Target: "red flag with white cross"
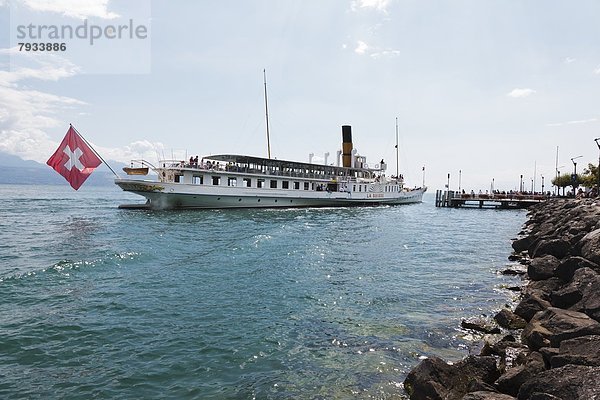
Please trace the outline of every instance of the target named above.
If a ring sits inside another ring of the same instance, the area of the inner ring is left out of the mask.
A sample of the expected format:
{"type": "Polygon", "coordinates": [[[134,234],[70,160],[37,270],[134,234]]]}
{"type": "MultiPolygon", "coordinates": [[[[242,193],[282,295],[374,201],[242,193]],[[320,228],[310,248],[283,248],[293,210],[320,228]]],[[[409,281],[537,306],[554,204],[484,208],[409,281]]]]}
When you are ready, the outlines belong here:
{"type": "Polygon", "coordinates": [[[66,135],[56,151],[46,163],[64,177],[69,183],[77,191],[89,176],[102,162],[98,156],[71,125],[66,135]]]}

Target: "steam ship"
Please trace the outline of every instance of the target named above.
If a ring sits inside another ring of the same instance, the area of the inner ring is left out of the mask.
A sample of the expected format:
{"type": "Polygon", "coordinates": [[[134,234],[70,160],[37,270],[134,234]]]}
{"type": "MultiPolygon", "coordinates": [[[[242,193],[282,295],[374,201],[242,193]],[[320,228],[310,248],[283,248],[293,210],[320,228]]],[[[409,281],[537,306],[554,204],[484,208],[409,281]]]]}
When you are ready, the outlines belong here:
{"type": "Polygon", "coordinates": [[[138,175],[136,178],[116,178],[115,183],[124,190],[144,197],[148,200],[142,207],[154,209],[192,209],[326,207],[405,204],[421,202],[426,186],[410,189],[405,187],[403,176],[397,172],[395,176],[386,176],[387,164],[382,161],[369,166],[365,157],[358,154],[353,146],[351,127],[345,124],[342,128],[342,150],[337,152],[337,165],[317,164],[241,155],[226,154],[205,156],[201,159],[179,160],[162,160],[155,166],[144,160],[138,160],[141,168],[123,168],[130,175],[138,175]],[[147,167],[157,174],[158,180],[139,179],[139,175],[148,172],[147,167]]]}

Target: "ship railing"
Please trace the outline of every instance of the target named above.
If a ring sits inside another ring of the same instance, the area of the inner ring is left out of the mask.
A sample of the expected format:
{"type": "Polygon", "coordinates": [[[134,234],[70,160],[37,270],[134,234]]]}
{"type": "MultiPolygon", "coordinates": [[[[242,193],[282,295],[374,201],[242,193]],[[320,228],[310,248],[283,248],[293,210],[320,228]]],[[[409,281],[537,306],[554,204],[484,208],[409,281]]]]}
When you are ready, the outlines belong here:
{"type": "Polygon", "coordinates": [[[130,165],[132,168],[136,166],[136,165],[140,165],[142,167],[147,167],[153,170],[155,169],[155,166],[150,162],[144,159],[133,159],[130,161],[130,165]]]}
{"type": "Polygon", "coordinates": [[[198,163],[174,159],[159,160],[159,166],[162,168],[176,168],[195,169],[205,171],[215,171],[257,174],[269,176],[284,177],[297,178],[316,179],[347,178],[346,176],[342,176],[326,174],[320,174],[311,172],[284,171],[268,169],[260,169],[247,167],[234,164],[223,164],[206,161],[199,161],[198,163]]]}
{"type": "Polygon", "coordinates": [[[372,180],[371,178],[358,178],[353,176],[343,175],[335,175],[323,173],[291,171],[286,171],[267,169],[252,168],[235,164],[223,164],[202,160],[196,163],[183,160],[171,159],[166,159],[158,161],[159,168],[177,169],[181,168],[190,169],[195,169],[207,172],[213,171],[243,173],[258,174],[268,176],[313,179],[319,179],[328,180],[332,179],[354,181],[354,182],[361,181],[368,182],[372,180]]]}
{"type": "Polygon", "coordinates": [[[540,201],[545,200],[550,196],[546,193],[517,192],[485,193],[460,193],[451,191],[452,197],[453,199],[472,200],[516,200],[520,201],[525,200],[533,200],[540,201]]]}

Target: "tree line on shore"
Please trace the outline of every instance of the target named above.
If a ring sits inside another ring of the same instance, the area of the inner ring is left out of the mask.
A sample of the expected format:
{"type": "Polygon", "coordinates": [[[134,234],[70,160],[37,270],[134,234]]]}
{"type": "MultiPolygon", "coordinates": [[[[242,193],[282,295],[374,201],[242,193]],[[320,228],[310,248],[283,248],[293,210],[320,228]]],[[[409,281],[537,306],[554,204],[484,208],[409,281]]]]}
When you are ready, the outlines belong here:
{"type": "Polygon", "coordinates": [[[582,173],[574,175],[572,174],[561,174],[551,180],[553,185],[563,189],[563,194],[565,189],[566,188],[572,186],[576,188],[580,186],[591,188],[597,186],[598,182],[598,168],[596,165],[589,163],[582,173]]]}

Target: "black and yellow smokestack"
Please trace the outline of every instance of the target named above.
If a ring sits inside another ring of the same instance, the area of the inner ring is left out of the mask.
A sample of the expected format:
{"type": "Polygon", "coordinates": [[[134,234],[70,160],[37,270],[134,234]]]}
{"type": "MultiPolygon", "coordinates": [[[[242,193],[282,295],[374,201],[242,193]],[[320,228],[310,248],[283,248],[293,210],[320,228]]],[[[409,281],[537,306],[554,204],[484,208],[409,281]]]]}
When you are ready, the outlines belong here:
{"type": "Polygon", "coordinates": [[[342,125],[342,136],[343,140],[342,147],[342,167],[350,168],[352,163],[351,162],[353,146],[351,130],[351,126],[347,125],[342,125]]]}

